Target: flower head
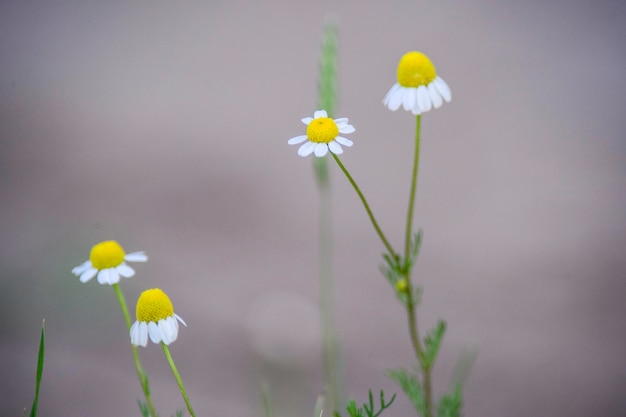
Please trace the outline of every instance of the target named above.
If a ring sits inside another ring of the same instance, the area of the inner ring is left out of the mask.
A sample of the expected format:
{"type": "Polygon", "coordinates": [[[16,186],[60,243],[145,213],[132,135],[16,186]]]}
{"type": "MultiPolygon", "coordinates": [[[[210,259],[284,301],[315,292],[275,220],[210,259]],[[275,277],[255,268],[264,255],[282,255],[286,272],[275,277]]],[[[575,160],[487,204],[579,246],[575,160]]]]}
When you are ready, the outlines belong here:
{"type": "Polygon", "coordinates": [[[156,344],[161,343],[168,345],[177,339],[178,331],[178,320],[186,327],[186,323],[177,315],[174,312],[173,306],[169,298],[161,289],[155,288],[142,292],[137,302],[136,311],[136,320],[130,329],[130,333],[131,343],[136,346],[146,346],[149,337],[152,342],[156,344]]]}
{"type": "Polygon", "coordinates": [[[397,71],[397,81],[385,96],[383,102],[390,110],[395,111],[401,106],[406,110],[411,112],[415,115],[428,111],[432,108],[439,108],[445,99],[446,103],[451,101],[451,93],[450,89],[444,80],[437,75],[434,65],[426,55],[420,52],[413,51],[405,54],[400,60],[397,71]]]}
{"type": "Polygon", "coordinates": [[[348,123],[348,118],[343,118],[333,119],[329,118],[325,110],[319,110],[314,113],[314,117],[307,117],[300,120],[307,126],[306,134],[292,138],[287,143],[291,145],[298,144],[305,142],[298,150],[298,155],[304,157],[314,153],[316,157],[322,157],[326,155],[329,150],[335,154],[339,154],[343,153],[342,145],[349,147],[353,145],[352,141],[339,135],[339,133],[346,134],[354,132],[355,128],[348,123]]]}
{"type": "Polygon", "coordinates": [[[98,243],[92,247],[89,259],[82,264],[72,269],[73,274],[80,277],[80,281],[84,283],[90,280],[97,275],[98,283],[111,285],[119,283],[120,276],[127,278],[133,277],[135,273],[134,269],[127,265],[125,261],[134,262],[146,262],[148,258],[143,251],[130,253],[126,254],[121,246],[116,241],[110,240],[98,243]]]}

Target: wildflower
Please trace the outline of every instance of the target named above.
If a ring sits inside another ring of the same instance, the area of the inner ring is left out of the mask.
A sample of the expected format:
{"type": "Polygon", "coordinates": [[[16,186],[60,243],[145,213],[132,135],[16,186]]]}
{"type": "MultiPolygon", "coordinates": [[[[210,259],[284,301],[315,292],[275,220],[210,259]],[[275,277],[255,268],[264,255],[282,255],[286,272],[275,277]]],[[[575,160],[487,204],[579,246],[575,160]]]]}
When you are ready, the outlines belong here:
{"type": "Polygon", "coordinates": [[[98,282],[103,285],[106,284],[113,285],[118,283],[121,276],[127,278],[133,277],[135,273],[134,269],[127,265],[125,261],[134,262],[146,262],[148,258],[143,251],[126,254],[121,246],[116,241],[110,240],[101,242],[93,246],[91,250],[89,259],[82,264],[72,269],[73,274],[80,277],[80,281],[84,283],[87,282],[97,275],[98,282]]]}
{"type": "Polygon", "coordinates": [[[186,323],[177,315],[174,312],[173,306],[169,298],[161,289],[156,288],[143,291],[137,302],[136,311],[136,315],[137,319],[131,327],[130,331],[131,345],[146,347],[149,335],[151,341],[156,344],[163,342],[166,346],[177,339],[178,331],[178,320],[186,327],[186,323]]]}
{"type": "Polygon", "coordinates": [[[352,141],[339,135],[339,133],[346,134],[354,132],[355,128],[348,123],[348,118],[343,118],[333,119],[329,118],[325,110],[319,110],[314,113],[314,118],[308,117],[301,119],[303,123],[307,126],[306,134],[292,138],[288,142],[289,145],[299,144],[306,141],[298,150],[298,155],[304,157],[314,153],[316,157],[322,157],[326,155],[328,151],[338,155],[343,153],[342,145],[349,147],[353,145],[352,141]]]}
{"type": "Polygon", "coordinates": [[[428,111],[433,107],[438,109],[443,103],[443,99],[447,102],[451,102],[451,92],[449,87],[441,77],[437,76],[435,68],[429,58],[421,52],[413,51],[405,54],[400,60],[397,71],[397,81],[385,96],[383,102],[390,110],[395,111],[401,106],[407,111],[411,111],[415,116],[428,111]]]}

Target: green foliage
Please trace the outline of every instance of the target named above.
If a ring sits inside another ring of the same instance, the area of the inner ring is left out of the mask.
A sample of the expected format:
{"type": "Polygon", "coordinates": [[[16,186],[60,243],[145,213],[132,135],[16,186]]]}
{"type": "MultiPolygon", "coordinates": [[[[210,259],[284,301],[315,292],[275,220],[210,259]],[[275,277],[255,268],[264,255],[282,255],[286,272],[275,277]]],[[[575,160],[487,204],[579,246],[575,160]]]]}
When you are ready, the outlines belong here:
{"type": "Polygon", "coordinates": [[[380,271],[387,279],[390,284],[393,288],[398,298],[406,309],[410,301],[412,305],[417,306],[421,298],[422,288],[418,286],[410,286],[410,294],[407,287],[399,285],[409,274],[416,262],[422,239],[422,234],[421,230],[414,234],[410,246],[409,257],[406,259],[402,256],[398,254],[383,254],[384,264],[380,266],[380,271]]]}
{"type": "Polygon", "coordinates": [[[441,345],[442,340],[444,336],[447,326],[445,321],[439,319],[437,326],[427,334],[424,340],[424,344],[425,348],[423,360],[424,362],[423,367],[430,369],[435,361],[441,345]]]}
{"type": "Polygon", "coordinates": [[[462,405],[463,401],[462,386],[458,385],[452,393],[446,394],[442,396],[439,402],[437,413],[438,417],[462,417],[462,405]]]}
{"type": "Polygon", "coordinates": [[[426,405],[422,386],[416,375],[411,374],[407,371],[403,369],[396,370],[392,370],[387,372],[388,377],[398,384],[413,404],[418,414],[424,416],[428,414],[426,410],[426,405]]]}
{"type": "MultiPolygon", "coordinates": [[[[395,399],[396,395],[393,395],[389,402],[385,402],[383,389],[380,392],[380,396],[379,400],[380,404],[378,411],[376,411],[372,391],[369,389],[368,394],[369,399],[368,403],[364,403],[362,407],[358,407],[354,400],[350,400],[347,405],[346,408],[349,417],[377,417],[386,409],[392,404],[395,399]]],[[[335,411],[334,416],[337,417],[341,417],[341,414],[335,411]]]]}
{"type": "Polygon", "coordinates": [[[139,408],[141,413],[142,417],[150,417],[150,413],[148,407],[146,403],[138,399],[137,402],[139,408]]]}
{"type": "Polygon", "coordinates": [[[30,417],[36,417],[37,413],[38,401],[44,363],[45,347],[45,319],[42,323],[40,341],[38,356],[36,376],[36,380],[35,395],[31,409],[30,417]]]}

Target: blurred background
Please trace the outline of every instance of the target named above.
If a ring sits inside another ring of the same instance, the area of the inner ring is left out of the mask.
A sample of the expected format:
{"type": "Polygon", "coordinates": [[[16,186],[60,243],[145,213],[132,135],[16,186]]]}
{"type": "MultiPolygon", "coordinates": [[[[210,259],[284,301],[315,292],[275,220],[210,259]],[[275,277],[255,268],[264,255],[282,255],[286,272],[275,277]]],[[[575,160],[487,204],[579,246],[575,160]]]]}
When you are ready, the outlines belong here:
{"type": "MultiPolygon", "coordinates": [[[[277,416],[311,416],[321,386],[317,270],[317,195],[311,159],[300,158],[286,140],[305,132],[300,120],[315,111],[317,70],[323,21],[330,12],[340,25],[339,116],[349,117],[356,130],[342,160],[365,192],[381,225],[398,248],[402,244],[415,119],[405,111],[389,112],[381,100],[394,81],[398,59],[410,49],[427,53],[452,89],[453,102],[423,115],[422,148],[415,223],[425,231],[416,277],[425,290],[419,318],[422,330],[444,317],[450,324],[434,374],[434,392],[443,393],[461,349],[471,346],[479,352],[465,391],[466,416],[626,416],[626,217],[625,119],[626,5],[618,1],[318,1],[230,1],[192,2],[1,2],[0,7],[0,396],[0,415],[17,416],[32,403],[41,320],[46,319],[47,349],[39,409],[41,416],[139,416],[135,399],[142,398],[121,313],[111,287],[79,282],[69,271],[87,259],[92,245],[107,238],[119,241],[128,252],[145,250],[151,260],[135,266],[137,276],[121,283],[131,310],[141,290],[158,286],[166,291],[188,325],[170,347],[198,416],[262,416],[261,383],[269,385],[277,416]]],[[[386,369],[413,366],[404,313],[378,269],[382,248],[356,195],[334,164],[330,164],[333,182],[336,324],[342,342],[347,396],[363,403],[369,389],[401,394],[384,416],[414,415],[411,404],[385,375],[386,369]]],[[[185,407],[159,346],[141,349],[143,364],[150,376],[155,405],[163,417],[185,407]]]]}

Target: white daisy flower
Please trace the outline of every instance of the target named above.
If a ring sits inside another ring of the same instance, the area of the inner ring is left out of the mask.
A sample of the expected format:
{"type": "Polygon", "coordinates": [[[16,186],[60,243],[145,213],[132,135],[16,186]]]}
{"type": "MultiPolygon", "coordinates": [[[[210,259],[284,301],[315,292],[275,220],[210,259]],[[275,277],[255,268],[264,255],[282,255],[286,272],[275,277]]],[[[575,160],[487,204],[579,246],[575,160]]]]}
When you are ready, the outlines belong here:
{"type": "Polygon", "coordinates": [[[451,102],[451,91],[446,82],[436,74],[435,67],[427,56],[421,52],[413,51],[405,54],[399,62],[397,72],[397,81],[383,99],[383,104],[393,111],[397,110],[401,106],[407,111],[411,111],[415,116],[422,113],[441,106],[444,101],[451,102]]]}
{"type": "Polygon", "coordinates": [[[307,117],[300,120],[307,126],[306,134],[292,138],[287,143],[291,145],[305,143],[298,148],[298,155],[304,157],[314,153],[316,157],[322,157],[326,155],[328,151],[338,155],[343,153],[342,145],[349,147],[353,145],[352,141],[339,135],[339,133],[346,134],[352,133],[356,130],[352,125],[348,124],[348,118],[343,118],[333,119],[329,118],[325,110],[319,110],[314,112],[314,117],[307,117]]]}
{"type": "Polygon", "coordinates": [[[80,277],[80,281],[84,283],[87,282],[97,275],[97,279],[100,284],[114,285],[120,281],[120,277],[129,278],[135,275],[134,269],[127,265],[125,261],[134,262],[146,262],[148,258],[143,251],[126,254],[123,249],[116,241],[111,240],[98,243],[92,247],[89,259],[82,264],[72,269],[73,274],[80,277]]]}
{"type": "Polygon", "coordinates": [[[168,345],[176,340],[179,328],[178,324],[179,320],[186,327],[186,323],[177,315],[174,312],[173,306],[169,298],[161,289],[155,288],[142,292],[137,302],[136,311],[137,320],[133,324],[130,329],[130,337],[132,345],[147,347],[148,336],[152,342],[156,344],[162,343],[168,345]]]}

